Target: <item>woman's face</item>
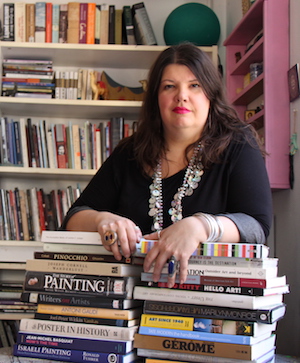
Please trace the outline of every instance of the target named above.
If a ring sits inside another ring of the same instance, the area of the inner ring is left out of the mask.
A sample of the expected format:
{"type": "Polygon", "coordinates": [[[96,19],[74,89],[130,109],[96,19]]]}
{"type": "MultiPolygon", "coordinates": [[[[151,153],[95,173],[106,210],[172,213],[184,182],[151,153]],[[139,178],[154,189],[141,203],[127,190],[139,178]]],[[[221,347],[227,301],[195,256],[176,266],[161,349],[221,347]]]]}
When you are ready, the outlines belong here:
{"type": "Polygon", "coordinates": [[[158,102],[163,123],[165,133],[172,134],[185,131],[189,132],[189,136],[194,135],[197,140],[200,137],[209,113],[210,103],[196,77],[187,66],[176,64],[170,64],[164,69],[158,93],[158,102]]]}

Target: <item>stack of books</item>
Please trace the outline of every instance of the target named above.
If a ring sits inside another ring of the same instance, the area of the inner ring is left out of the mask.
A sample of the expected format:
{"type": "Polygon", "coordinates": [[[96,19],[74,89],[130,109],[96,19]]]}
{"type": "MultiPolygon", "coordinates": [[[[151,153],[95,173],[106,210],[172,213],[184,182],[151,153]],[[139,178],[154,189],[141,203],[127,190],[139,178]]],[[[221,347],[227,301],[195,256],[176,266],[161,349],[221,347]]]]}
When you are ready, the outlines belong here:
{"type": "Polygon", "coordinates": [[[37,252],[32,260],[27,260],[24,287],[21,300],[25,302],[34,302],[38,305],[34,318],[21,320],[16,343],[14,347],[14,355],[19,356],[77,362],[91,361],[96,362],[113,361],[128,363],[137,360],[136,350],[133,346],[134,335],[138,330],[142,308],[142,302],[133,300],[133,289],[140,279],[142,264],[133,264],[131,259],[115,260],[111,253],[105,250],[107,254],[93,253],[86,253],[90,244],[104,253],[102,244],[90,242],[89,235],[94,241],[100,238],[98,233],[80,232],[52,232],[46,231],[42,240],[46,240],[54,245],[56,252],[51,253],[43,252],[37,252]],[[75,253],[61,253],[60,245],[73,244],[68,242],[74,242],[79,250],[75,253]]]}
{"type": "Polygon", "coordinates": [[[269,362],[274,359],[276,331],[277,321],[284,316],[286,307],[283,301],[284,294],[290,292],[284,276],[278,276],[278,258],[268,258],[268,247],[263,245],[241,244],[203,243],[189,260],[187,281],[182,285],[177,281],[173,288],[167,288],[168,266],[163,269],[160,280],[156,283],[152,282],[152,271],[141,275],[142,284],[134,288],[134,298],[144,300],[144,306],[139,330],[135,337],[135,345],[139,357],[146,357],[146,363],[150,363],[155,359],[156,363],[168,360],[183,362],[245,362],[258,363],[269,362]]]}
{"type": "Polygon", "coordinates": [[[3,59],[2,66],[2,96],[21,97],[28,97],[51,98],[53,97],[55,88],[53,67],[52,60],[20,59],[3,59]]]}

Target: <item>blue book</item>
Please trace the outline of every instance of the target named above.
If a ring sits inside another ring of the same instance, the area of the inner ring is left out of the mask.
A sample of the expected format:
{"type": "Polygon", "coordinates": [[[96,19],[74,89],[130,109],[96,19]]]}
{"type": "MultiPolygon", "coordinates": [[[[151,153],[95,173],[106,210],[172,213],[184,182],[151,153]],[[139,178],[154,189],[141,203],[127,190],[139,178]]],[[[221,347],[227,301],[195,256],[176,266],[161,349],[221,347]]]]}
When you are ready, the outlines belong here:
{"type": "Polygon", "coordinates": [[[60,9],[60,5],[58,4],[53,4],[52,11],[52,43],[59,43],[59,21],[60,9]]]}
{"type": "Polygon", "coordinates": [[[143,335],[162,336],[172,338],[188,339],[192,340],[211,341],[223,343],[239,344],[246,345],[252,345],[266,339],[271,336],[271,333],[267,333],[260,336],[256,337],[241,335],[222,334],[216,333],[210,333],[204,332],[183,330],[162,328],[157,328],[141,326],[139,328],[139,334],[143,335]]]}
{"type": "MultiPolygon", "coordinates": [[[[110,352],[108,353],[92,351],[78,350],[63,349],[55,347],[50,347],[39,345],[15,344],[13,348],[13,355],[18,356],[34,358],[59,360],[65,362],[81,363],[89,361],[95,363],[109,363],[113,362],[116,363],[130,363],[138,359],[137,355],[135,350],[124,355],[110,352]]],[[[70,338],[66,337],[64,338],[67,340],[70,338]]]]}
{"type": "Polygon", "coordinates": [[[27,344],[42,345],[46,347],[55,347],[63,349],[69,349],[93,351],[100,351],[106,353],[113,352],[119,354],[127,354],[133,350],[133,341],[121,341],[93,339],[89,339],[73,337],[63,338],[59,336],[43,334],[35,334],[22,332],[18,332],[17,339],[16,343],[21,344],[27,344]]]}
{"type": "Polygon", "coordinates": [[[46,25],[46,2],[36,2],[35,7],[35,42],[45,43],[46,25]]]}

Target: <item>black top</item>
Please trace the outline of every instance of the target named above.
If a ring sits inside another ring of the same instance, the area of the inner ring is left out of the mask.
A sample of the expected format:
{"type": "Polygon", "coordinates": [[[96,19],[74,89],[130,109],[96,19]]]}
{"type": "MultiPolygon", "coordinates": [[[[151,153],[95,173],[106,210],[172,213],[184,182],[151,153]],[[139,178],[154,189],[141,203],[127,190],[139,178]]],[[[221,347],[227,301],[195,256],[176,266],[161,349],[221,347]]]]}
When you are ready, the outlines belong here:
{"type": "MultiPolygon", "coordinates": [[[[251,216],[259,222],[266,236],[268,235],[271,223],[272,207],[271,192],[263,158],[259,149],[250,145],[246,140],[239,142],[232,142],[227,149],[223,156],[222,163],[212,165],[203,175],[198,187],[191,196],[185,196],[182,202],[184,218],[198,212],[202,212],[214,214],[233,213],[244,213],[251,216]]],[[[108,211],[128,217],[140,227],[143,234],[150,233],[153,220],[148,214],[150,193],[149,188],[153,178],[143,175],[133,157],[133,143],[129,142],[125,147],[118,146],[97,172],[81,195],[71,208],[69,212],[75,207],[86,206],[99,211],[108,211]]],[[[168,214],[168,210],[178,187],[182,185],[185,169],[176,174],[163,180],[162,185],[164,213],[164,228],[172,223],[168,214]]]]}

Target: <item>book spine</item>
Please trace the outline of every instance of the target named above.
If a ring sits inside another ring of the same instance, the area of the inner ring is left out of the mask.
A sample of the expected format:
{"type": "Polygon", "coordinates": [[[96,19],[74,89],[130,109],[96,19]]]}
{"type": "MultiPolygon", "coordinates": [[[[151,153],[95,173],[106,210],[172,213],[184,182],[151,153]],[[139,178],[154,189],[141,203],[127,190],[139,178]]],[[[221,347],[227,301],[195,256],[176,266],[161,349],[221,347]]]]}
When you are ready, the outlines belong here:
{"type": "Polygon", "coordinates": [[[136,285],[137,279],[130,277],[122,277],[118,278],[95,275],[73,274],[67,274],[55,272],[54,273],[38,272],[26,271],[25,276],[25,282],[24,287],[25,291],[35,291],[52,293],[57,292],[63,293],[64,292],[78,294],[78,299],[81,295],[79,294],[99,296],[119,299],[124,298],[131,299],[134,286],[136,285]]]}
{"type": "MultiPolygon", "coordinates": [[[[145,363],[170,363],[170,360],[176,361],[186,362],[217,363],[234,363],[248,362],[245,360],[241,361],[241,360],[234,359],[221,357],[214,357],[199,355],[191,353],[187,353],[164,351],[160,351],[152,349],[146,349],[139,348],[137,351],[139,357],[145,357],[145,363]]],[[[254,360],[250,361],[253,363],[261,362],[265,362],[274,363],[275,349],[272,349],[266,354],[258,360],[254,360]]]]}
{"type": "Polygon", "coordinates": [[[124,310],[112,309],[98,308],[94,307],[89,309],[85,306],[67,306],[51,304],[38,304],[37,309],[37,313],[46,314],[64,315],[69,316],[73,316],[93,318],[103,318],[128,320],[132,319],[134,314],[138,314],[141,310],[139,308],[133,311],[131,310],[124,310]]]}
{"type": "MultiPolygon", "coordinates": [[[[60,360],[58,361],[65,360],[67,356],[69,361],[80,363],[86,362],[92,358],[92,361],[96,363],[108,362],[112,359],[119,363],[126,363],[124,356],[125,355],[121,355],[113,353],[103,353],[92,351],[53,348],[33,345],[18,344],[14,344],[14,355],[18,356],[34,358],[60,360]]],[[[133,360],[137,358],[135,353],[127,353],[131,355],[133,360]]]]}
{"type": "Polygon", "coordinates": [[[76,261],[76,267],[72,261],[59,260],[54,261],[50,260],[42,260],[34,259],[32,260],[28,260],[26,264],[26,269],[32,271],[54,272],[71,273],[78,271],[82,274],[90,274],[106,276],[139,276],[143,266],[136,266],[128,264],[108,262],[92,262],[76,261]]]}
{"type": "Polygon", "coordinates": [[[217,306],[230,307],[237,308],[258,309],[269,305],[282,303],[283,298],[282,294],[279,294],[267,296],[251,296],[231,294],[220,294],[196,291],[191,291],[187,294],[185,290],[177,290],[161,288],[156,288],[140,286],[136,286],[134,290],[134,299],[158,301],[175,301],[179,303],[202,304],[217,306]]]}
{"type": "Polygon", "coordinates": [[[22,2],[23,3],[19,3],[17,2],[13,5],[15,5],[15,41],[18,42],[25,42],[26,40],[26,4],[22,2]]]}
{"type": "Polygon", "coordinates": [[[46,3],[44,2],[40,2],[40,1],[35,3],[35,42],[45,43],[46,25],[46,3]]]}
{"type": "Polygon", "coordinates": [[[219,342],[199,341],[195,341],[187,339],[162,337],[137,334],[135,335],[134,344],[135,348],[151,349],[164,351],[175,352],[190,353],[203,356],[230,358],[244,360],[251,360],[255,359],[274,348],[275,337],[274,335],[255,345],[256,350],[255,351],[252,345],[231,344],[219,342]]]}
{"type": "Polygon", "coordinates": [[[76,323],[57,322],[45,320],[27,319],[22,319],[20,322],[20,331],[30,333],[28,332],[35,333],[44,334],[48,332],[55,332],[56,335],[63,336],[85,338],[89,339],[93,338],[109,340],[125,340],[129,341],[133,340],[135,332],[137,331],[138,327],[132,327],[128,328],[120,327],[107,326],[103,325],[102,326],[96,325],[76,323]]]}
{"type": "Polygon", "coordinates": [[[124,6],[123,7],[123,19],[124,39],[125,44],[134,45],[136,45],[136,42],[134,32],[134,27],[133,23],[132,14],[130,6],[126,5],[124,6]]]}
{"type": "Polygon", "coordinates": [[[135,326],[139,324],[139,319],[128,320],[122,319],[115,319],[91,317],[82,316],[74,315],[63,315],[48,313],[35,313],[34,318],[41,320],[48,320],[62,322],[91,324],[98,325],[103,325],[123,327],[130,327],[135,326]]]}
{"type": "Polygon", "coordinates": [[[132,341],[116,341],[88,339],[74,338],[68,337],[68,339],[60,339],[60,337],[55,335],[39,334],[35,334],[19,332],[17,336],[17,343],[22,344],[30,344],[41,345],[47,347],[54,347],[65,349],[89,350],[94,351],[92,350],[96,349],[103,352],[114,352],[120,354],[125,354],[129,352],[133,349],[133,345],[132,341]]]}
{"type": "Polygon", "coordinates": [[[148,45],[157,45],[157,42],[155,36],[149,17],[145,6],[143,2],[139,2],[141,3],[135,4],[132,6],[133,18],[137,43],[137,44],[148,45]]]}
{"type": "Polygon", "coordinates": [[[109,32],[109,7],[107,4],[103,4],[102,6],[101,4],[100,21],[100,44],[108,44],[109,32]]]}
{"type": "Polygon", "coordinates": [[[3,35],[2,40],[5,41],[14,41],[15,39],[15,34],[14,30],[15,26],[15,4],[13,3],[4,3],[3,6],[3,35]]]}
{"type": "Polygon", "coordinates": [[[79,27],[79,43],[86,44],[87,40],[87,28],[88,14],[88,4],[86,3],[80,3],[80,8],[79,27]]]}
{"type": "Polygon", "coordinates": [[[108,44],[115,44],[115,5],[109,5],[109,13],[108,30],[108,44]]]}
{"type": "Polygon", "coordinates": [[[68,17],[67,38],[67,43],[71,43],[78,44],[79,42],[79,25],[80,7],[80,3],[76,2],[69,2],[68,5],[68,17]]]}
{"type": "Polygon", "coordinates": [[[68,18],[68,5],[66,4],[62,4],[60,5],[59,22],[59,43],[67,43],[67,36],[68,18]]]}
{"type": "Polygon", "coordinates": [[[91,2],[88,3],[87,14],[87,26],[86,43],[89,44],[95,44],[95,22],[96,8],[96,4],[91,2]]]}
{"type": "Polygon", "coordinates": [[[59,4],[53,4],[52,11],[52,43],[58,43],[59,41],[59,10],[60,12],[59,4]]]}
{"type": "Polygon", "coordinates": [[[249,345],[253,343],[255,338],[250,336],[213,333],[202,332],[196,331],[190,331],[173,329],[163,328],[149,327],[141,326],[139,329],[139,334],[146,335],[166,337],[172,338],[176,338],[196,340],[200,340],[218,342],[233,344],[249,345]]]}
{"type": "Polygon", "coordinates": [[[52,31],[53,13],[53,4],[49,2],[47,2],[46,5],[46,16],[45,35],[45,42],[48,43],[52,43],[52,31]]]}
{"type": "MultiPolygon", "coordinates": [[[[272,324],[277,319],[274,319],[273,312],[274,309],[270,308],[253,310],[252,309],[238,308],[236,309],[228,307],[220,307],[201,304],[202,305],[195,305],[187,304],[183,306],[182,304],[166,302],[160,302],[147,300],[144,302],[143,313],[150,314],[171,314],[175,316],[184,316],[215,319],[237,320],[238,321],[256,322],[268,324],[272,324]]],[[[280,311],[276,314],[278,319],[285,314],[285,305],[279,305],[280,311]]]]}
{"type": "MultiPolygon", "coordinates": [[[[230,267],[224,266],[220,267],[214,266],[215,267],[208,266],[204,266],[192,264],[188,264],[187,269],[187,274],[192,276],[196,275],[205,276],[210,276],[223,277],[221,276],[230,277],[239,277],[267,279],[268,278],[276,278],[278,271],[278,267],[257,268],[239,267],[230,267]]],[[[161,270],[164,274],[168,273],[168,267],[167,265],[161,270]]],[[[149,269],[149,273],[153,272],[154,267],[149,269]]],[[[179,273],[179,267],[178,270],[179,273]]]]}
{"type": "MultiPolygon", "coordinates": [[[[253,288],[233,286],[215,285],[209,285],[187,284],[181,284],[175,283],[172,289],[180,290],[193,291],[210,292],[219,293],[234,294],[254,296],[264,296],[265,289],[259,288],[253,288]]],[[[152,282],[150,286],[148,283],[148,286],[162,288],[168,288],[168,282],[158,282],[156,283],[152,282]]]]}
{"type": "Polygon", "coordinates": [[[58,167],[59,168],[67,168],[67,151],[66,140],[65,125],[63,124],[56,124],[55,127],[55,135],[56,145],[55,143],[57,159],[58,167]]]}

